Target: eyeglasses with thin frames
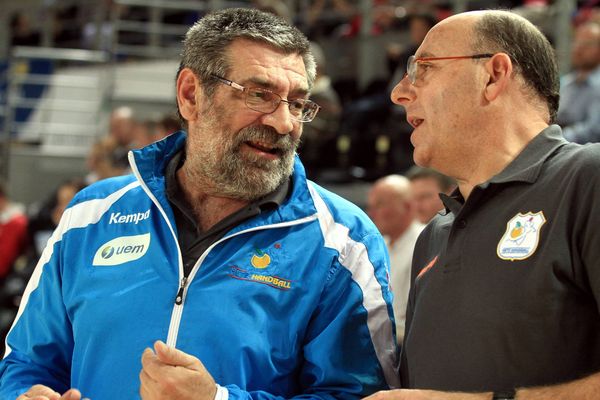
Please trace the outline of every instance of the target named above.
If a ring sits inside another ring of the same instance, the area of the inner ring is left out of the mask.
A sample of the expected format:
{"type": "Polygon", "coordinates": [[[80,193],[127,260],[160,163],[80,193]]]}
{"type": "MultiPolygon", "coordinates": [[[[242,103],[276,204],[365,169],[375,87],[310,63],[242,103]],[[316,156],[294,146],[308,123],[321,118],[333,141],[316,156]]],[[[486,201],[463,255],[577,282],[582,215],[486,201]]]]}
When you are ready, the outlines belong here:
{"type": "Polygon", "coordinates": [[[407,67],[405,76],[407,76],[410,83],[414,85],[418,79],[422,78],[422,73],[419,69],[419,64],[424,62],[446,60],[471,59],[476,59],[489,58],[495,55],[487,52],[486,54],[479,54],[463,56],[432,57],[420,57],[410,56],[407,63],[407,67]]]}
{"type": "Polygon", "coordinates": [[[283,98],[279,95],[267,89],[258,87],[245,87],[237,83],[214,74],[210,75],[222,83],[242,92],[243,92],[246,106],[252,110],[267,114],[273,113],[279,106],[282,102],[287,104],[292,119],[302,122],[309,122],[313,120],[320,109],[320,106],[311,100],[303,99],[288,100],[283,98]]]}

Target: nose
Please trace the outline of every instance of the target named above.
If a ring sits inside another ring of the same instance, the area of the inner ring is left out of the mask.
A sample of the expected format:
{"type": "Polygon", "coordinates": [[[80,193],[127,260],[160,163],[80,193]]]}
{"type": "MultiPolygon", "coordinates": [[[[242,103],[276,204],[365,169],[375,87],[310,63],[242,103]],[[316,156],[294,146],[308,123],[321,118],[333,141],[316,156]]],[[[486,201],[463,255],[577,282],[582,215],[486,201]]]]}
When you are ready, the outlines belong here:
{"type": "Polygon", "coordinates": [[[269,114],[264,114],[262,118],[262,123],[272,127],[281,135],[290,134],[293,132],[295,123],[300,124],[300,122],[292,121],[291,115],[288,104],[282,101],[280,103],[275,111],[269,114]]]}
{"type": "Polygon", "coordinates": [[[405,75],[396,85],[393,89],[390,96],[392,103],[403,106],[414,99],[413,85],[410,83],[407,75],[405,75]]]}

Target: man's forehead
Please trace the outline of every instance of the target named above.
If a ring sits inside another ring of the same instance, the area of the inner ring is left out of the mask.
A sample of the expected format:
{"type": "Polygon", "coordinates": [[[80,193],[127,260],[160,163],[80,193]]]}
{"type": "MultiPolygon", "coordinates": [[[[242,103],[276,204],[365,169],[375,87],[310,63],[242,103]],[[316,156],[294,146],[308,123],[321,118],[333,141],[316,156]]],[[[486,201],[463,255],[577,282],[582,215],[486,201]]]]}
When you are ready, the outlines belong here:
{"type": "Polygon", "coordinates": [[[296,74],[306,77],[306,70],[302,56],[298,53],[287,53],[268,44],[244,39],[239,39],[231,44],[227,49],[232,68],[242,70],[254,67],[278,67],[296,74]]]}
{"type": "Polygon", "coordinates": [[[474,16],[463,16],[459,17],[451,17],[439,23],[430,30],[416,53],[416,57],[428,57],[462,55],[462,52],[467,51],[471,48],[471,34],[473,27],[474,16]]]}
{"type": "Polygon", "coordinates": [[[228,78],[233,80],[242,85],[257,86],[277,92],[282,91],[289,91],[296,96],[307,96],[309,91],[307,72],[302,59],[298,54],[285,55],[281,54],[271,57],[264,58],[260,56],[256,57],[252,56],[248,57],[236,57],[231,63],[228,78]]]}

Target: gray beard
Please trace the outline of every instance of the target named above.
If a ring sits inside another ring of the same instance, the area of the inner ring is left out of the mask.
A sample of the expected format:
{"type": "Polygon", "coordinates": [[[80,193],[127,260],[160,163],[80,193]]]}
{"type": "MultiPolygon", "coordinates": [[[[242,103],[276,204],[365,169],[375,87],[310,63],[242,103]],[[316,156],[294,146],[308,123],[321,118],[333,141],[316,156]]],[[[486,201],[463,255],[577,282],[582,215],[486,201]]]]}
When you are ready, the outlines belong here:
{"type": "Polygon", "coordinates": [[[295,154],[300,140],[295,140],[289,135],[278,134],[274,129],[264,126],[252,126],[241,130],[231,141],[227,142],[226,138],[218,139],[217,144],[223,150],[221,160],[215,151],[203,151],[199,153],[186,155],[186,173],[191,182],[210,182],[210,187],[201,187],[202,191],[209,195],[249,201],[255,200],[272,192],[292,174],[295,154]],[[246,141],[261,141],[276,147],[279,157],[274,160],[267,160],[257,155],[246,153],[242,154],[241,147],[246,141]]]}

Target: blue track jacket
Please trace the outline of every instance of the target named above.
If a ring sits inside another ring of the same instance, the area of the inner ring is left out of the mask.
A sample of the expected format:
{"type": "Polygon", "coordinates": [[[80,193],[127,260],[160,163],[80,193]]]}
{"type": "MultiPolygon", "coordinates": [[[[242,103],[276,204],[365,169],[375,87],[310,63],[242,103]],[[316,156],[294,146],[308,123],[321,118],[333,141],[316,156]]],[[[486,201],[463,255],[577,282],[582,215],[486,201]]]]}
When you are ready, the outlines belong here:
{"type": "Polygon", "coordinates": [[[81,191],[72,201],[44,251],[23,296],[19,312],[7,338],[7,351],[0,365],[0,399],[14,399],[34,384],[44,384],[61,393],[73,386],[93,400],[139,399],[139,376],[142,351],[159,339],[199,358],[218,384],[226,388],[230,399],[321,398],[356,398],[399,385],[391,293],[388,284],[388,258],[383,240],[371,221],[356,206],[307,180],[299,159],[295,161],[292,194],[278,209],[265,212],[238,225],[204,252],[185,281],[182,302],[175,302],[184,275],[172,209],[166,197],[164,172],[167,162],[185,142],[185,133],[180,132],[129,155],[134,174],[102,181],[81,191]]]}

